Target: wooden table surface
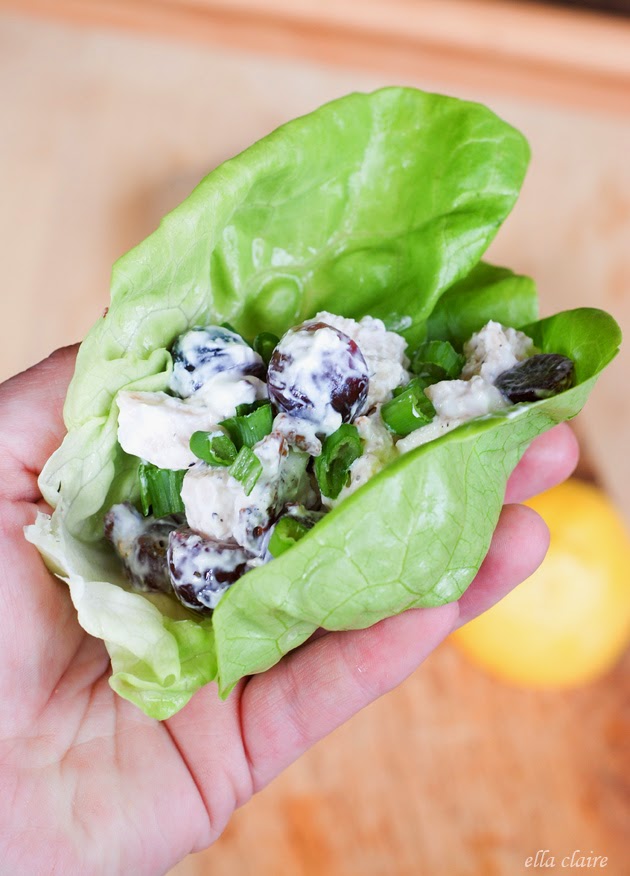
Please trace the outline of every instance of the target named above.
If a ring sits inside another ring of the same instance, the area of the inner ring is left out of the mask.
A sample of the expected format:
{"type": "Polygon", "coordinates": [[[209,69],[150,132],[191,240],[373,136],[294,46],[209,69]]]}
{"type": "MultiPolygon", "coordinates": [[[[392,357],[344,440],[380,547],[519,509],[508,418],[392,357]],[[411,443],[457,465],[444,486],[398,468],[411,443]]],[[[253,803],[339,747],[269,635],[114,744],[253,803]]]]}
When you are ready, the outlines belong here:
{"type": "Polygon", "coordinates": [[[218,45],[234,45],[255,53],[263,51],[278,55],[391,74],[440,79],[457,88],[467,82],[471,87],[558,100],[573,106],[630,112],[630,20],[583,10],[570,10],[528,0],[389,0],[90,0],[0,0],[0,6],[72,22],[128,29],[132,31],[218,45]]]}
{"type": "MultiPolygon", "coordinates": [[[[560,857],[579,849],[609,857],[606,873],[619,876],[629,873],[628,810],[630,790],[628,661],[599,683],[565,694],[523,692],[491,681],[446,644],[404,685],[322,742],[238,814],[214,848],[177,866],[171,876],[269,874],[504,876],[528,871],[524,860],[543,848],[560,857]]],[[[106,305],[109,269],[114,258],[148,233],[164,212],[184,196],[205,172],[279,123],[349,90],[374,88],[392,81],[385,75],[210,47],[4,16],[0,20],[0,161],[3,339],[0,355],[0,379],[28,365],[56,346],[80,338],[106,305]]],[[[491,250],[491,258],[536,276],[545,312],[586,304],[607,307],[630,331],[630,120],[620,115],[497,94],[462,83],[459,95],[483,99],[527,133],[533,148],[534,160],[520,202],[491,250]]],[[[599,475],[630,518],[628,353],[623,354],[600,382],[579,428],[599,475]]],[[[408,77],[405,82],[439,90],[440,81],[408,77]]]]}

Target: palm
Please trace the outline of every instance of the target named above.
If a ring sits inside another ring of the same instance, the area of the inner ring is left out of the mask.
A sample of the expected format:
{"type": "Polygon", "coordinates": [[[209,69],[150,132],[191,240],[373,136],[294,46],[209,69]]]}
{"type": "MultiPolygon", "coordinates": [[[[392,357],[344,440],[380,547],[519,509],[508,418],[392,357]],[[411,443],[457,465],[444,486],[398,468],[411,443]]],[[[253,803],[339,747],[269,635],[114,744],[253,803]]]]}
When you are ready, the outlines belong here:
{"type": "MultiPolygon", "coordinates": [[[[329,634],[313,640],[268,672],[238,686],[226,703],[219,702],[213,685],[201,690],[184,710],[165,723],[156,722],[113,693],[108,684],[109,660],[102,642],[87,635],[78,624],[67,588],[47,572],[37,552],[23,539],[23,527],[32,522],[38,502],[36,474],[63,434],[60,407],[75,358],[69,349],[0,387],[3,443],[0,459],[0,519],[2,572],[0,622],[0,761],[3,792],[0,799],[4,860],[12,873],[162,873],[191,850],[203,848],[219,835],[233,811],[315,741],[408,675],[457,623],[482,611],[533,570],[547,547],[544,527],[531,511],[513,506],[506,508],[484,567],[460,604],[408,612],[365,631],[329,634]]],[[[536,441],[512,479],[507,498],[514,502],[567,476],[575,461],[575,443],[564,426],[536,441]]]]}
{"type": "MultiPolygon", "coordinates": [[[[174,825],[174,813],[156,811],[165,797],[143,792],[149,788],[158,756],[160,778],[181,787],[180,795],[194,791],[166,729],[115,696],[107,683],[108,657],[102,642],[85,634],[79,626],[67,590],[48,573],[22,536],[21,527],[32,520],[31,508],[24,504],[13,507],[5,549],[19,575],[2,586],[14,590],[10,617],[2,620],[3,671],[0,675],[3,702],[12,706],[3,710],[1,751],[2,775],[10,790],[0,798],[6,809],[0,817],[13,844],[22,851],[13,872],[42,873],[49,871],[68,873],[92,872],[95,860],[100,860],[103,872],[116,873],[117,837],[126,836],[129,840],[126,860],[133,866],[155,852],[157,859],[147,861],[147,872],[159,872],[160,850],[155,848],[155,838],[146,836],[142,822],[174,825]],[[98,850],[88,848],[94,821],[99,820],[104,832],[98,850]],[[82,855],[95,855],[91,862],[82,860],[82,855]]],[[[143,872],[140,866],[135,867],[127,872],[143,872]]]]}

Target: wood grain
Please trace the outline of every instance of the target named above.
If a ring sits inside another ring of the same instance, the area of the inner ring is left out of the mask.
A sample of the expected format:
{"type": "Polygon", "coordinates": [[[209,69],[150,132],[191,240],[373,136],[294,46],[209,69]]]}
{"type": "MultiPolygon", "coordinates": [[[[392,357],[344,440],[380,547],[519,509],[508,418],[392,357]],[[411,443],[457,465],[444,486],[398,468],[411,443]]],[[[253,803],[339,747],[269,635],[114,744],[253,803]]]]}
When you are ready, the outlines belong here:
{"type": "Polygon", "coordinates": [[[229,876],[295,874],[302,876],[420,876],[511,876],[526,872],[525,859],[543,848],[558,856],[558,868],[541,872],[584,872],[560,868],[559,860],[577,848],[609,856],[608,876],[627,876],[630,851],[626,828],[630,801],[630,708],[627,679],[630,660],[602,682],[572,693],[536,693],[501,687],[467,664],[454,648],[445,643],[406,683],[318,745],[237,814],[216,846],[179,864],[169,876],[229,876]]]}
{"type": "MultiPolygon", "coordinates": [[[[627,876],[630,857],[627,826],[630,797],[628,660],[600,683],[564,694],[524,692],[498,684],[475,669],[446,644],[405,685],[337,731],[237,814],[217,846],[180,864],[170,876],[286,876],[357,876],[509,876],[526,872],[524,860],[543,848],[562,856],[578,848],[609,856],[606,876],[627,876]]],[[[0,350],[0,380],[54,348],[83,336],[106,304],[111,261],[153,229],[161,215],[183,198],[206,171],[282,122],[352,89],[372,89],[389,81],[381,75],[245,53],[5,16],[0,22],[0,92],[3,132],[0,142],[3,340],[0,350]]],[[[493,247],[492,258],[538,277],[544,313],[585,303],[609,307],[630,332],[630,176],[630,123],[627,119],[493,95],[464,80],[455,91],[485,101],[527,133],[535,156],[521,200],[493,247]]],[[[580,422],[592,466],[630,512],[628,353],[601,380],[580,422]]],[[[447,86],[436,78],[409,76],[407,82],[441,91],[447,86]]]]}
{"type": "Polygon", "coordinates": [[[252,51],[312,59],[343,66],[400,75],[431,76],[448,83],[466,81],[472,85],[504,93],[534,96],[547,100],[626,112],[630,107],[630,22],[596,13],[547,7],[540,4],[492,0],[357,0],[222,0],[67,0],[0,0],[0,6],[38,15],[58,17],[76,23],[128,28],[140,32],[241,47],[252,51]]]}

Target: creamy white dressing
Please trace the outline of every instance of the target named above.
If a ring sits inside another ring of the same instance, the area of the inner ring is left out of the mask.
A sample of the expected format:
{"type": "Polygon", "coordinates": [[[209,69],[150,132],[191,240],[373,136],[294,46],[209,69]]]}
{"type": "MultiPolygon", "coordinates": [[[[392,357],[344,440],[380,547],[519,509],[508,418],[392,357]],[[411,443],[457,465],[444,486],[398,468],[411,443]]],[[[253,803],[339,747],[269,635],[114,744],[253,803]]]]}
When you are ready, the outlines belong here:
{"type": "Polygon", "coordinates": [[[186,468],[197,460],[189,447],[190,436],[197,430],[210,430],[217,424],[213,410],[197,405],[192,405],[161,392],[142,392],[120,391],[115,399],[119,408],[118,429],[118,441],[125,452],[145,460],[161,468],[177,470],[186,468]]]}
{"type": "Polygon", "coordinates": [[[510,404],[494,385],[494,380],[503,372],[534,353],[533,341],[523,333],[511,328],[506,328],[491,320],[464,345],[466,361],[462,371],[462,379],[441,381],[426,388],[425,393],[436,409],[436,415],[431,423],[417,429],[398,441],[396,446],[399,453],[405,453],[429,442],[473,418],[487,415],[505,408],[510,404]]]}
{"type": "Polygon", "coordinates": [[[195,328],[180,336],[176,342],[177,352],[170,380],[170,389],[181,398],[193,397],[218,377],[223,376],[233,379],[265,367],[261,357],[236,333],[222,327],[195,328]]]}
{"type": "Polygon", "coordinates": [[[425,393],[434,405],[438,419],[447,420],[457,419],[462,421],[486,414],[504,407],[508,404],[498,389],[479,375],[475,375],[469,380],[450,380],[440,382],[426,388],[425,393]]]}
{"type": "Polygon", "coordinates": [[[111,530],[111,539],[115,544],[120,555],[126,558],[131,552],[134,540],[146,530],[147,525],[146,520],[133,506],[123,503],[112,507],[108,515],[109,519],[108,523],[111,530]]]}
{"type": "MultiPolygon", "coordinates": [[[[179,574],[182,580],[193,582],[203,579],[208,564],[209,558],[201,552],[186,551],[182,550],[180,554],[179,569],[179,574]]],[[[215,609],[221,598],[227,591],[232,584],[225,583],[212,588],[206,587],[200,588],[195,595],[197,600],[210,609],[215,609]]],[[[234,559],[231,553],[214,551],[212,555],[213,568],[218,571],[229,572],[233,571],[234,565],[234,559]]]]}
{"type": "Polygon", "coordinates": [[[236,545],[208,541],[198,534],[181,532],[171,539],[169,550],[170,575],[174,585],[180,589],[180,598],[188,607],[199,610],[200,606],[214,610],[239,573],[239,567],[245,567],[249,558],[247,552],[236,545]]]}
{"type": "Polygon", "coordinates": [[[182,486],[181,495],[185,508],[186,519],[191,528],[211,538],[222,540],[230,539],[234,530],[239,508],[247,501],[242,485],[228,474],[227,468],[212,467],[198,460],[186,473],[182,486]]]}
{"type": "MultiPolygon", "coordinates": [[[[315,332],[291,331],[285,334],[279,346],[285,358],[283,369],[274,376],[274,384],[277,391],[289,399],[295,395],[295,388],[299,387],[299,395],[309,400],[307,416],[299,419],[307,419],[312,423],[318,434],[327,436],[336,431],[343,422],[342,415],[332,407],[330,392],[330,383],[321,380],[322,363],[347,358],[346,342],[334,331],[330,328],[324,326],[315,332]]],[[[354,374],[351,369],[347,376],[359,379],[364,376],[358,370],[354,374]]]]}
{"type": "Polygon", "coordinates": [[[289,500],[311,505],[314,501],[314,492],[306,471],[308,460],[306,455],[291,451],[281,435],[273,432],[252,448],[262,465],[262,472],[250,494],[246,495],[242,485],[229,474],[227,468],[214,467],[198,461],[185,475],[181,494],[188,523],[195,530],[217,540],[233,538],[244,547],[254,551],[259,545],[264,532],[257,531],[267,529],[271,517],[289,500]]]}
{"type": "Polygon", "coordinates": [[[186,468],[195,463],[197,459],[189,448],[190,438],[195,431],[211,431],[222,420],[234,414],[236,405],[249,403],[266,398],[266,385],[258,378],[249,376],[238,379],[222,372],[209,382],[194,396],[186,400],[179,399],[162,392],[146,392],[120,391],[116,398],[119,410],[118,427],[118,441],[125,452],[143,459],[161,468],[176,470],[186,468]]]}
{"type": "Polygon", "coordinates": [[[358,321],[322,311],[317,314],[309,323],[323,322],[339,330],[356,342],[368,366],[369,382],[366,411],[378,403],[383,403],[391,399],[393,391],[397,386],[407,383],[409,379],[408,369],[409,361],[405,354],[407,344],[403,337],[387,329],[381,320],[370,316],[365,316],[358,321]]]}
{"type": "Polygon", "coordinates": [[[464,380],[478,374],[491,385],[500,374],[532,355],[534,351],[533,340],[523,333],[512,328],[503,327],[499,322],[490,321],[478,332],[473,334],[465,344],[463,350],[466,360],[461,376],[464,380]]]}
{"type": "Polygon", "coordinates": [[[288,415],[281,411],[273,420],[273,431],[282,435],[288,444],[315,457],[320,456],[322,449],[322,442],[317,436],[317,424],[301,418],[288,415]]]}
{"type": "Polygon", "coordinates": [[[234,415],[237,406],[267,399],[268,395],[266,383],[258,378],[250,375],[238,378],[227,373],[219,375],[208,381],[196,394],[185,402],[193,406],[202,406],[211,411],[217,422],[234,415]]]}

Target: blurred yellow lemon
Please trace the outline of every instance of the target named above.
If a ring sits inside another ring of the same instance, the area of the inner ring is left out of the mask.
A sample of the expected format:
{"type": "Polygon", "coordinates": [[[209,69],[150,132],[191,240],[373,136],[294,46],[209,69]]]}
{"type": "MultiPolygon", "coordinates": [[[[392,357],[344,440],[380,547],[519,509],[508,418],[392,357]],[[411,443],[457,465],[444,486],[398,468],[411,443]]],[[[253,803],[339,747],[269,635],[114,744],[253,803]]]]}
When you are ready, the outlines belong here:
{"type": "Polygon", "coordinates": [[[613,666],[630,641],[630,540],[618,514],[604,493],[592,485],[572,479],[527,502],[546,522],[552,534],[549,551],[540,569],[492,609],[453,634],[451,638],[472,660],[500,678],[519,684],[539,688],[555,688],[575,686],[595,679],[613,666]]]}

